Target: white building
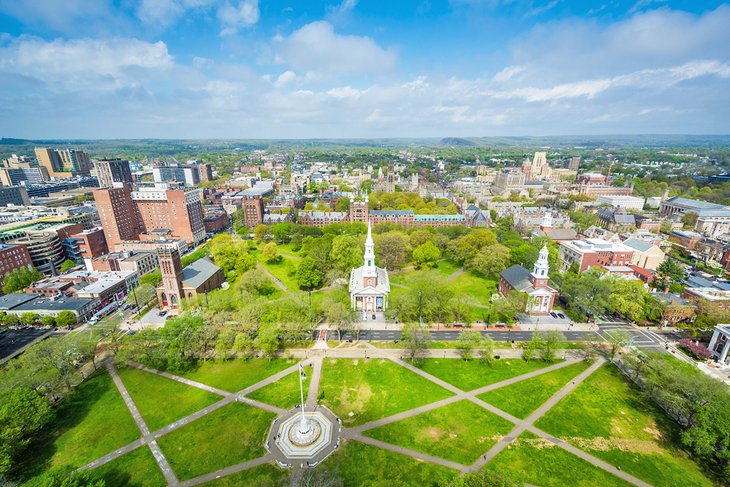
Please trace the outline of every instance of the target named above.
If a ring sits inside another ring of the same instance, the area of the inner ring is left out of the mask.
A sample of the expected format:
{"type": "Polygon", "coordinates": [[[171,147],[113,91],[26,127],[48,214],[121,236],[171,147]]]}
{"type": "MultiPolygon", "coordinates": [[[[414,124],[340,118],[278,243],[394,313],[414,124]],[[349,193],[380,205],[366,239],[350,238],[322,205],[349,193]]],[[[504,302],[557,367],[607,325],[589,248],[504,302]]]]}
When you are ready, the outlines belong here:
{"type": "Polygon", "coordinates": [[[730,365],[730,361],[728,357],[730,350],[730,324],[718,324],[715,328],[712,338],[708,347],[711,353],[711,358],[715,359],[722,365],[730,365]]]}
{"type": "Polygon", "coordinates": [[[364,260],[364,265],[358,268],[352,270],[350,278],[349,291],[351,298],[351,302],[353,309],[366,313],[371,312],[379,312],[387,309],[387,300],[390,289],[388,273],[386,269],[377,267],[375,263],[374,242],[372,236],[370,221],[368,224],[368,232],[365,245],[364,260]]]}
{"type": "Polygon", "coordinates": [[[646,199],[632,196],[618,195],[616,196],[599,196],[596,201],[597,205],[607,204],[608,205],[617,208],[623,208],[629,210],[642,210],[646,199]]]}

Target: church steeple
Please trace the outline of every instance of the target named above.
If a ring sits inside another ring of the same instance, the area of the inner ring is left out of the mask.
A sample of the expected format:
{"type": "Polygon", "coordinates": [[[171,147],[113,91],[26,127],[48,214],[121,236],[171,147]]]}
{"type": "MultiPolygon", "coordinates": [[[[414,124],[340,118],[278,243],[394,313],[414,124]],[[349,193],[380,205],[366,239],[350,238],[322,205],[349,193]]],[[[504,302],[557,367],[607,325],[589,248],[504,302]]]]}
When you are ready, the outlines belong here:
{"type": "Polygon", "coordinates": [[[553,227],[553,221],[552,210],[547,210],[544,215],[541,222],[540,227],[540,229],[544,231],[553,227]]]}
{"type": "Polygon", "coordinates": [[[368,219],[368,231],[365,246],[364,256],[363,277],[377,277],[377,272],[375,262],[374,241],[372,237],[372,231],[370,222],[368,219]]]}
{"type": "Polygon", "coordinates": [[[534,265],[533,271],[531,275],[531,279],[535,287],[542,287],[546,286],[548,281],[549,265],[548,259],[549,253],[546,243],[539,252],[539,256],[534,265]]]}

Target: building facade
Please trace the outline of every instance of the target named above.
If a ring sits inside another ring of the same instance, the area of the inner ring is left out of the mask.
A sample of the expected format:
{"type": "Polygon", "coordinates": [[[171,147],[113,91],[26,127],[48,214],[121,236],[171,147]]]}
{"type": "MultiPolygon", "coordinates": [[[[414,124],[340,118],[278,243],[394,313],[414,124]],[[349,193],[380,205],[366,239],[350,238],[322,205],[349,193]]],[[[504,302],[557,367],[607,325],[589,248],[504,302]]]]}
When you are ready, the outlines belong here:
{"type": "Polygon", "coordinates": [[[21,245],[12,245],[0,244],[0,283],[4,281],[5,276],[15,270],[23,267],[32,268],[32,263],[30,255],[25,247],[21,245]]]}
{"type": "Polygon", "coordinates": [[[365,245],[363,266],[352,270],[350,275],[349,292],[353,309],[365,313],[383,312],[387,307],[390,288],[389,279],[387,270],[376,266],[375,261],[374,243],[370,223],[368,223],[368,232],[365,245]]]}
{"type": "Polygon", "coordinates": [[[530,314],[544,315],[549,314],[552,310],[558,291],[549,285],[549,266],[548,259],[549,253],[546,245],[541,250],[531,273],[525,268],[520,265],[513,265],[500,273],[499,291],[505,297],[512,291],[524,292],[528,297],[524,311],[530,314]]]}
{"type": "Polygon", "coordinates": [[[605,240],[597,238],[590,238],[583,240],[564,241],[559,243],[559,256],[562,263],[563,271],[567,271],[574,263],[577,267],[579,272],[583,272],[591,267],[602,266],[627,266],[632,264],[634,250],[620,243],[609,242],[605,240]]]}
{"type": "Polygon", "coordinates": [[[100,188],[110,188],[114,186],[114,183],[132,183],[133,180],[130,168],[129,161],[117,158],[113,159],[102,159],[94,162],[94,166],[96,170],[97,178],[100,188]]]}

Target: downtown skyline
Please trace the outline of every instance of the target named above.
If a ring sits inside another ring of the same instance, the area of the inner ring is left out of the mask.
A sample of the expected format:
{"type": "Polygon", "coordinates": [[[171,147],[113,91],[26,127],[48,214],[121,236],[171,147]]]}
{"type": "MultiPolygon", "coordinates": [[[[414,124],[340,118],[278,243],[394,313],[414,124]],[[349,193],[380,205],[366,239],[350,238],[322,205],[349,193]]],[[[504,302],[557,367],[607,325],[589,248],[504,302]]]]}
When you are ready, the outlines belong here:
{"type": "Polygon", "coordinates": [[[463,0],[398,2],[394,5],[354,0],[340,2],[218,1],[213,0],[101,1],[72,0],[63,4],[46,0],[15,2],[0,0],[0,100],[5,111],[0,127],[1,137],[44,138],[343,138],[596,134],[728,134],[730,112],[730,5],[719,2],[623,1],[608,2],[463,0]]]}

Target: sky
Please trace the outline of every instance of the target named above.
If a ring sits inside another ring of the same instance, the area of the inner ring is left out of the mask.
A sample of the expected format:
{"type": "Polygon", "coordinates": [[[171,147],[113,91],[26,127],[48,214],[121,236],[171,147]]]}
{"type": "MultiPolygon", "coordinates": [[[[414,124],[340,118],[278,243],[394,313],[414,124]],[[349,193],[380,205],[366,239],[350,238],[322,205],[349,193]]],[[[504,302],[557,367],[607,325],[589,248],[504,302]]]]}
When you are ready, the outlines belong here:
{"type": "Polygon", "coordinates": [[[716,1],[624,0],[336,0],[321,2],[295,0],[0,0],[0,137],[39,138],[318,138],[463,137],[517,135],[665,134],[730,134],[730,4],[716,1]]]}

